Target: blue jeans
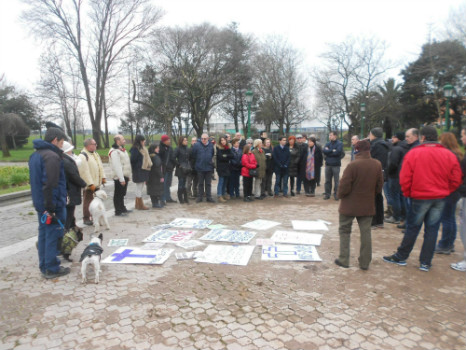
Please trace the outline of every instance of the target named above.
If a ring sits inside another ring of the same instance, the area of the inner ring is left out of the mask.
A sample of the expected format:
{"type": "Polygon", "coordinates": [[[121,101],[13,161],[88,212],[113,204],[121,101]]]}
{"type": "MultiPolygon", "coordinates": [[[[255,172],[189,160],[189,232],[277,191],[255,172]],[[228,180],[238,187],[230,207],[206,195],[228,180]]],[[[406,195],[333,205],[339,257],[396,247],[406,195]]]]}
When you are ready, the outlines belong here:
{"type": "MultiPolygon", "coordinates": [[[[58,239],[64,236],[64,231],[59,224],[47,224],[41,222],[42,213],[38,213],[39,225],[38,245],[39,267],[42,273],[48,272],[55,273],[59,271],[60,261],[57,257],[59,253],[58,246],[58,239]]],[[[64,225],[66,221],[66,208],[56,208],[56,216],[64,225]]]]}
{"type": "Polygon", "coordinates": [[[238,197],[240,196],[240,189],[239,191],[240,185],[240,170],[230,170],[229,193],[230,192],[231,197],[235,196],[238,197]]]}
{"type": "Polygon", "coordinates": [[[186,177],[178,177],[178,190],[182,190],[186,189],[186,177]]]}
{"type": "Polygon", "coordinates": [[[392,197],[389,186],[389,182],[387,181],[385,181],[383,185],[383,191],[385,195],[387,202],[388,205],[392,205],[392,197]]]}
{"type": "Polygon", "coordinates": [[[164,174],[164,192],[162,200],[165,201],[171,199],[170,188],[172,183],[173,173],[174,172],[170,171],[164,174]]]}
{"type": "Polygon", "coordinates": [[[219,176],[217,188],[217,196],[221,196],[225,195],[226,191],[226,179],[228,179],[224,176],[219,176]]]}
{"type": "Polygon", "coordinates": [[[274,188],[274,194],[278,196],[279,195],[280,187],[283,189],[283,194],[287,196],[288,188],[288,177],[289,177],[288,173],[288,169],[284,168],[283,168],[276,172],[275,171],[276,179],[276,180],[274,188]]]}
{"type": "Polygon", "coordinates": [[[445,249],[449,249],[454,248],[454,243],[456,239],[457,233],[456,217],[455,216],[457,203],[461,197],[459,193],[455,191],[444,199],[445,203],[441,218],[442,230],[442,237],[438,244],[439,248],[445,249]]]}
{"type": "Polygon", "coordinates": [[[300,193],[302,187],[303,179],[302,180],[301,176],[298,175],[297,177],[297,181],[296,188],[297,193],[300,193]]]}
{"type": "Polygon", "coordinates": [[[399,181],[399,178],[388,178],[389,189],[390,195],[390,204],[392,205],[393,215],[395,219],[399,220],[403,218],[403,212],[406,213],[406,205],[399,181]]]}
{"type": "Polygon", "coordinates": [[[444,199],[433,199],[425,200],[411,199],[411,204],[408,211],[406,223],[406,232],[396,254],[399,259],[406,260],[409,256],[413,248],[419,233],[424,222],[424,239],[420,255],[420,263],[422,264],[431,265],[437,239],[440,222],[445,203],[444,199]]]}

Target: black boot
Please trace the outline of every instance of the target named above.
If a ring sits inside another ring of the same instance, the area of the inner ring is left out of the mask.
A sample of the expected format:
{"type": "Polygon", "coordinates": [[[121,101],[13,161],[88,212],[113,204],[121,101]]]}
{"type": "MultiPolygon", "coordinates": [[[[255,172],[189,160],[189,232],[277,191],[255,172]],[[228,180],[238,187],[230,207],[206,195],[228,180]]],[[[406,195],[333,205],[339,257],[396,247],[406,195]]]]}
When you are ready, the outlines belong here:
{"type": "Polygon", "coordinates": [[[181,190],[179,189],[177,193],[178,199],[180,204],[183,204],[184,203],[183,194],[183,190],[181,190]]]}
{"type": "Polygon", "coordinates": [[[184,203],[189,204],[188,195],[187,191],[188,190],[184,189],[183,194],[184,199],[184,203]]]}

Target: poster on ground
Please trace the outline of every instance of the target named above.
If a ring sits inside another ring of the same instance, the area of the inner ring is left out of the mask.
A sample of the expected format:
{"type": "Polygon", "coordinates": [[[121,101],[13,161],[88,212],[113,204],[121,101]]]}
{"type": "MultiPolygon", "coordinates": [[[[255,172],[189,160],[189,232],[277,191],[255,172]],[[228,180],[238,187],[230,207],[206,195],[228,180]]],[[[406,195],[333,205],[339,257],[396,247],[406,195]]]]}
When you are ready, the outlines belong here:
{"type": "Polygon", "coordinates": [[[241,226],[254,230],[266,230],[281,224],[281,223],[273,221],[265,220],[258,219],[247,223],[241,226]]]}
{"type": "Polygon", "coordinates": [[[187,240],[189,241],[184,241],[177,243],[176,242],[176,246],[186,249],[190,249],[199,247],[205,245],[204,243],[197,240],[187,240]]]}
{"type": "Polygon", "coordinates": [[[110,239],[107,246],[110,247],[116,247],[123,246],[127,246],[129,239],[110,239]]]}
{"type": "Polygon", "coordinates": [[[178,230],[169,229],[160,230],[155,232],[143,240],[143,242],[148,243],[160,242],[161,243],[176,243],[190,240],[195,233],[194,231],[178,230]]]}
{"type": "Polygon", "coordinates": [[[321,230],[324,231],[328,231],[328,227],[327,226],[324,222],[320,221],[315,221],[295,220],[291,220],[294,231],[295,230],[317,231],[321,230]]]}
{"type": "Polygon", "coordinates": [[[214,241],[222,242],[241,243],[248,243],[255,236],[255,232],[248,231],[232,230],[220,229],[212,230],[200,238],[201,240],[214,241]]]}
{"type": "Polygon", "coordinates": [[[246,266],[256,246],[244,245],[208,245],[206,249],[201,253],[203,254],[194,261],[196,262],[209,263],[214,264],[237,265],[242,266],[246,266]]]}
{"type": "Polygon", "coordinates": [[[274,246],[263,246],[261,250],[261,259],[265,261],[322,261],[318,254],[315,246],[309,245],[276,245],[274,246]]]}
{"type": "Polygon", "coordinates": [[[307,233],[292,231],[280,231],[278,230],[272,235],[271,240],[278,243],[295,244],[306,245],[310,245],[321,246],[322,234],[307,233]]]}
{"type": "Polygon", "coordinates": [[[117,264],[163,264],[167,260],[174,249],[168,249],[164,248],[155,250],[149,250],[143,249],[136,247],[120,247],[112,254],[103,260],[102,263],[117,264]]]}
{"type": "Polygon", "coordinates": [[[180,228],[202,229],[206,229],[205,228],[212,223],[212,220],[208,220],[193,218],[176,218],[176,219],[172,221],[169,225],[173,227],[180,228]]]}

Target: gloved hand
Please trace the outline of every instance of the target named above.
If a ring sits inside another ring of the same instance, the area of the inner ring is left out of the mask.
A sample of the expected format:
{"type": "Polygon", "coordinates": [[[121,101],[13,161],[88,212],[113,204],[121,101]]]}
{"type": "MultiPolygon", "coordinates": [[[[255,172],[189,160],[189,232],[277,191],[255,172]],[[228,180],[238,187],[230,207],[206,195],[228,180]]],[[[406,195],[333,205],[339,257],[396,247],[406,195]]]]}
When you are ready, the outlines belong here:
{"type": "Polygon", "coordinates": [[[96,186],[94,185],[90,185],[88,188],[90,191],[95,192],[96,190],[96,186]]]}

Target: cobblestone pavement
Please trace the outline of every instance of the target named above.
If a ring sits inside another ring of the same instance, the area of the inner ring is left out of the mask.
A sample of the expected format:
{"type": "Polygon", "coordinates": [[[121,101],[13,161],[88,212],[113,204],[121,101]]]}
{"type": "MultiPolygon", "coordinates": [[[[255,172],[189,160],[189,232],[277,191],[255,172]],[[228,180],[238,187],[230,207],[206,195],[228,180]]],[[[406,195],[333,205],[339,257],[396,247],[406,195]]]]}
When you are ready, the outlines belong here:
{"type": "MultiPolygon", "coordinates": [[[[258,218],[277,221],[283,224],[267,231],[258,231],[256,238],[268,238],[277,229],[291,229],[291,219],[324,219],[333,223],[325,234],[318,250],[324,262],[314,263],[284,262],[261,262],[259,247],[255,250],[247,267],[215,265],[176,260],[173,254],[163,266],[104,264],[99,284],[81,284],[79,257],[85,245],[81,242],[72,254],[71,274],[55,280],[43,280],[38,270],[37,254],[34,247],[0,260],[0,349],[398,349],[464,349],[466,345],[465,309],[465,274],[451,270],[449,264],[461,259],[463,252],[459,240],[456,245],[457,251],[451,255],[434,256],[433,267],[429,273],[418,271],[418,259],[422,236],[418,241],[406,267],[383,263],[382,256],[393,252],[401,240],[401,233],[392,225],[373,231],[373,261],[368,272],[358,269],[359,232],[356,223],[353,229],[351,268],[343,269],[333,264],[339,248],[337,201],[298,196],[247,203],[232,199],[225,204],[169,205],[166,209],[133,212],[129,217],[111,217],[111,231],[104,231],[104,258],[117,249],[106,247],[109,238],[129,238],[131,245],[137,245],[152,232],[151,226],[168,222],[177,217],[205,218],[235,228],[248,221],[258,218]]],[[[84,244],[89,240],[91,228],[86,228],[84,244]]],[[[207,231],[199,230],[195,239],[207,231]]]]}

